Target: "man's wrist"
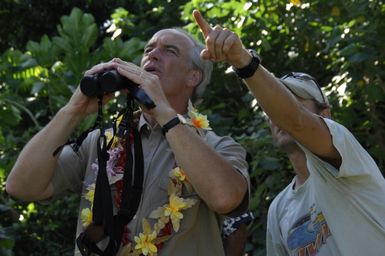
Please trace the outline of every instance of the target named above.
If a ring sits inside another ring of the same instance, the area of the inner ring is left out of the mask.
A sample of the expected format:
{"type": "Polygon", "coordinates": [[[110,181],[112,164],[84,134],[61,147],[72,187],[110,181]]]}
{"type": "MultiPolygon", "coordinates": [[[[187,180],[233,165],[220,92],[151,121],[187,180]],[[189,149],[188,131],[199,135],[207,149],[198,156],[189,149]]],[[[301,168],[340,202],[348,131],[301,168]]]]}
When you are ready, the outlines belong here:
{"type": "MultiPolygon", "coordinates": [[[[244,64],[246,62],[244,61],[242,62],[244,65],[240,66],[242,65],[239,64],[236,66],[233,65],[233,69],[236,74],[239,78],[244,79],[248,78],[254,75],[254,74],[257,70],[260,64],[261,60],[261,59],[255,51],[251,49],[248,50],[248,56],[250,57],[251,55],[251,58],[249,58],[248,57],[249,61],[247,64],[244,64]]],[[[241,58],[245,60],[246,58],[241,58]]]]}
{"type": "Polygon", "coordinates": [[[185,119],[182,115],[178,114],[172,118],[162,126],[162,132],[164,135],[170,130],[179,124],[186,124],[186,120],[185,119]]]}
{"type": "Polygon", "coordinates": [[[243,52],[239,58],[237,58],[237,61],[232,63],[230,63],[233,68],[238,69],[242,68],[246,66],[251,62],[252,56],[248,49],[243,49],[243,52]]]}
{"type": "Polygon", "coordinates": [[[161,127],[177,115],[177,112],[172,108],[166,108],[168,109],[164,109],[154,116],[153,117],[156,121],[161,127]]]}

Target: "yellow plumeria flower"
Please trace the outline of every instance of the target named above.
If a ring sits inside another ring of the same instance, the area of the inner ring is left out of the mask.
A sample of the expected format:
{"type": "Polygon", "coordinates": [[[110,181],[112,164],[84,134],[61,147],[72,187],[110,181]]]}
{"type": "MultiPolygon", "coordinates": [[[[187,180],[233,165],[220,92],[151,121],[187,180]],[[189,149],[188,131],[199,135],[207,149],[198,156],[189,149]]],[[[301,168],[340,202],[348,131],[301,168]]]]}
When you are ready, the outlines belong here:
{"type": "Polygon", "coordinates": [[[192,122],[195,127],[198,128],[206,129],[209,128],[209,121],[207,120],[207,116],[201,114],[197,114],[193,119],[192,117],[192,122]]]}
{"type": "Polygon", "coordinates": [[[88,208],[86,208],[81,211],[81,217],[82,223],[84,227],[89,226],[87,225],[91,224],[92,220],[92,211],[88,208]]]}
{"type": "Polygon", "coordinates": [[[95,187],[95,183],[91,185],[86,189],[89,191],[85,194],[84,198],[90,202],[93,203],[94,199],[95,187]]]}
{"type": "Polygon", "coordinates": [[[182,198],[179,197],[174,194],[171,194],[169,200],[170,198],[169,203],[166,207],[165,210],[165,216],[173,216],[173,215],[179,219],[183,218],[183,214],[180,213],[180,210],[184,209],[186,206],[186,205],[182,198]]]}
{"type": "Polygon", "coordinates": [[[180,167],[176,167],[169,172],[170,179],[168,188],[169,202],[159,207],[150,213],[149,218],[156,219],[156,223],[154,224],[152,229],[146,218],[143,218],[142,224],[143,228],[143,232],[134,237],[135,246],[134,249],[131,245],[123,247],[124,253],[119,254],[119,256],[134,256],[143,255],[156,256],[158,251],[156,245],[164,243],[171,237],[171,233],[167,234],[159,234],[165,226],[171,222],[172,228],[176,233],[180,228],[180,222],[184,216],[181,211],[190,208],[199,200],[191,198],[186,199],[179,197],[181,194],[183,185],[189,184],[186,179],[186,176],[180,167]]]}
{"type": "Polygon", "coordinates": [[[191,102],[192,101],[189,101],[188,106],[188,115],[191,119],[188,123],[193,126],[197,128],[206,129],[210,129],[209,124],[209,120],[208,122],[207,116],[199,113],[196,108],[194,108],[191,102]]]}
{"type": "Polygon", "coordinates": [[[157,248],[154,243],[154,239],[157,237],[157,233],[154,231],[152,231],[150,225],[146,219],[144,218],[142,223],[143,227],[143,233],[140,233],[139,236],[135,236],[134,239],[136,243],[135,249],[141,251],[143,255],[148,255],[153,256],[151,255],[156,255],[157,251],[157,248]]]}
{"type": "Polygon", "coordinates": [[[111,145],[111,148],[113,148],[117,146],[119,142],[119,137],[118,139],[115,135],[114,137],[111,132],[108,131],[106,132],[105,133],[107,145],[109,143],[112,138],[113,141],[111,145]]]}
{"type": "Polygon", "coordinates": [[[183,199],[176,196],[177,195],[172,194],[171,196],[170,194],[169,204],[165,206],[164,211],[164,215],[170,217],[172,222],[174,231],[176,232],[179,230],[180,224],[180,220],[183,219],[183,215],[180,211],[187,205],[183,202],[183,199]]]}
{"type": "Polygon", "coordinates": [[[164,216],[169,216],[172,222],[173,228],[175,232],[178,232],[180,225],[180,220],[183,219],[183,215],[180,211],[189,208],[196,202],[194,199],[184,199],[175,195],[176,194],[171,194],[169,198],[169,204],[164,206],[164,216]]]}
{"type": "Polygon", "coordinates": [[[106,133],[105,131],[106,140],[109,141],[113,138],[111,137],[113,137],[111,132],[107,131],[106,133]]]}
{"type": "Polygon", "coordinates": [[[184,172],[180,167],[177,167],[173,169],[170,172],[170,177],[173,178],[177,179],[179,181],[184,182],[186,180],[186,176],[184,172]]]}
{"type": "Polygon", "coordinates": [[[124,115],[120,115],[117,119],[117,121],[116,119],[118,126],[122,120],[124,115]]]}
{"type": "Polygon", "coordinates": [[[191,108],[188,114],[191,119],[191,122],[194,127],[199,128],[205,129],[209,128],[209,122],[206,115],[200,114],[195,108],[191,108]]]}
{"type": "Polygon", "coordinates": [[[141,250],[142,254],[145,255],[153,255],[157,253],[157,247],[151,242],[156,238],[156,234],[154,231],[152,234],[146,235],[142,233],[139,234],[139,236],[135,236],[135,239],[134,237],[136,244],[135,249],[137,250],[141,250]]]}

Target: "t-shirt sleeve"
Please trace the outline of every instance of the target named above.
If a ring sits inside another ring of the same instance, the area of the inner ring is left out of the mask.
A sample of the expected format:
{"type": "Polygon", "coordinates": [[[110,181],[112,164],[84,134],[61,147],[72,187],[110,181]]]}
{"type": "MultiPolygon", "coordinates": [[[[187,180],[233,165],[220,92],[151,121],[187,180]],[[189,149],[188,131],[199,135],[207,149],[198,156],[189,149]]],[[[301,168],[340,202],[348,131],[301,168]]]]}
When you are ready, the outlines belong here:
{"type": "Polygon", "coordinates": [[[341,165],[338,169],[329,164],[321,159],[305,148],[302,147],[310,160],[314,159],[318,162],[321,161],[325,165],[327,165],[327,170],[333,175],[338,178],[343,177],[366,175],[369,175],[370,170],[378,169],[377,165],[372,158],[368,153],[362,146],[348,129],[342,125],[332,120],[327,118],[323,118],[329,130],[332,137],[333,144],[341,156],[342,160],[341,165]]]}
{"type": "Polygon", "coordinates": [[[377,166],[372,158],[368,153],[361,145],[349,130],[343,126],[329,119],[324,119],[329,129],[333,139],[333,144],[336,148],[340,154],[342,158],[342,163],[339,170],[339,177],[348,176],[368,175],[370,170],[376,169],[377,166]]]}

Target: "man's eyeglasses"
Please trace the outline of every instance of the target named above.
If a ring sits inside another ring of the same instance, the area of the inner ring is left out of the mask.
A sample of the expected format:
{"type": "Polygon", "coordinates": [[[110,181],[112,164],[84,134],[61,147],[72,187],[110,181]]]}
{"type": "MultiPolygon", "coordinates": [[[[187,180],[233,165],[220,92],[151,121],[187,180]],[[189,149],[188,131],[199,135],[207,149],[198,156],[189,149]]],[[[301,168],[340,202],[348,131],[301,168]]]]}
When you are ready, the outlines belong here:
{"type": "Polygon", "coordinates": [[[313,81],[316,85],[321,95],[323,101],[322,104],[324,104],[328,105],[328,104],[323,93],[321,88],[316,79],[310,75],[305,73],[297,72],[291,72],[281,77],[281,80],[292,77],[296,79],[307,81],[313,81]]]}

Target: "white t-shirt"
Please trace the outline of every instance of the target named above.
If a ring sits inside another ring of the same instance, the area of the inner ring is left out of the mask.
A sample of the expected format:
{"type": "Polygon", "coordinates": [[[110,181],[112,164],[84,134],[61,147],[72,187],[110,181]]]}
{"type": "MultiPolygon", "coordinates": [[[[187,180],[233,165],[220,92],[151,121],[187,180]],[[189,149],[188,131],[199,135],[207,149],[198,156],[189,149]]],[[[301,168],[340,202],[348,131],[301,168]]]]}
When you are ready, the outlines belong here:
{"type": "Polygon", "coordinates": [[[301,187],[294,191],[293,187],[294,181],[281,192],[273,201],[269,209],[267,239],[267,255],[320,255],[375,256],[385,255],[385,181],[380,171],[374,161],[347,129],[341,125],[329,119],[324,119],[331,133],[334,145],[342,157],[342,164],[338,170],[303,147],[307,158],[307,165],[311,176],[301,187]]]}

